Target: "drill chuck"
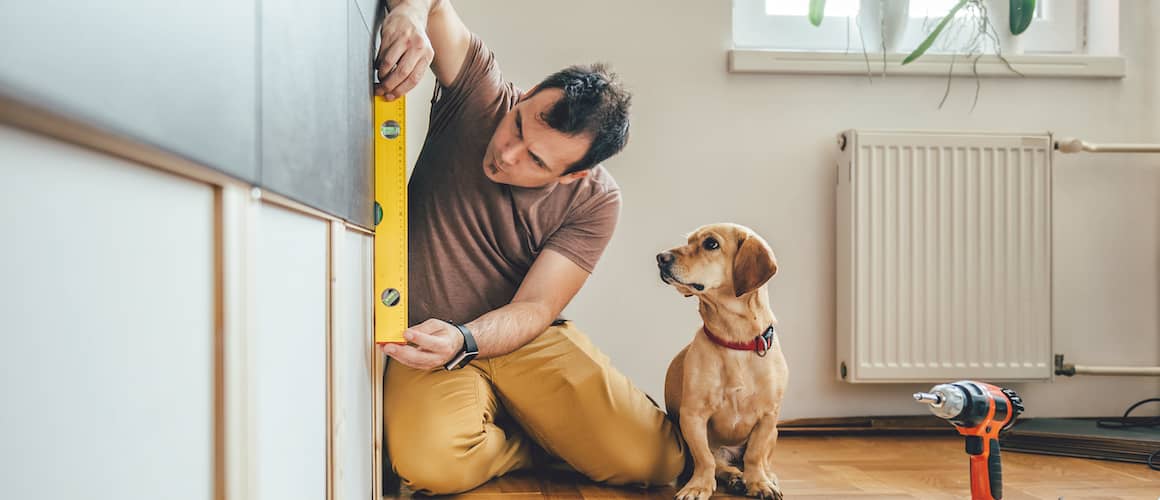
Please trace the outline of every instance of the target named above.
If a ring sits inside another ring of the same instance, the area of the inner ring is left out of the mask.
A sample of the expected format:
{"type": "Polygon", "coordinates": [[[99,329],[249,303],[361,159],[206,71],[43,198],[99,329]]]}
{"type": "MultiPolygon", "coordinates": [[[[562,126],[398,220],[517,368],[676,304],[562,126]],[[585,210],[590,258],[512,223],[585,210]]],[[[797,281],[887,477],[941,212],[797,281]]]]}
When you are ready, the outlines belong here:
{"type": "Polygon", "coordinates": [[[962,412],[966,402],[967,396],[960,387],[949,384],[940,384],[932,388],[930,392],[920,392],[914,394],[914,399],[919,402],[928,404],[933,414],[941,418],[949,420],[959,416],[962,412]]]}

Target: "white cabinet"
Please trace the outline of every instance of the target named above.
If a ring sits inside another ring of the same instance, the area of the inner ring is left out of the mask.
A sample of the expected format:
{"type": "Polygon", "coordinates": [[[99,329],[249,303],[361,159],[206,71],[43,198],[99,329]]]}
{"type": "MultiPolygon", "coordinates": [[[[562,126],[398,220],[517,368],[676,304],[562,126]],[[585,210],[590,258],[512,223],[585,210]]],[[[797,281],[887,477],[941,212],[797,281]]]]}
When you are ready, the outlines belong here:
{"type": "Polygon", "coordinates": [[[211,186],[0,126],[0,304],[0,499],[210,499],[214,483],[214,190],[211,186]]]}
{"type": "Polygon", "coordinates": [[[216,174],[202,175],[197,166],[147,166],[0,125],[0,499],[368,500],[374,497],[379,464],[375,451],[380,432],[375,395],[381,392],[381,358],[372,344],[372,235],[340,220],[216,174]]]}

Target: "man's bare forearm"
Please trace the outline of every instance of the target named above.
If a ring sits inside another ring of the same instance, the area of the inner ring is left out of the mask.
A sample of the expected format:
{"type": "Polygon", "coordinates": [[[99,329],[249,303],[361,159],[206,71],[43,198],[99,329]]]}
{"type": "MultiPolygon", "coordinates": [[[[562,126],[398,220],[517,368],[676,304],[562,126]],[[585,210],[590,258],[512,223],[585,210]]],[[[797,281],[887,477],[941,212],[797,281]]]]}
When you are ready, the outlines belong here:
{"type": "Polygon", "coordinates": [[[533,302],[514,302],[489,312],[470,322],[466,325],[474,335],[480,352],[478,358],[487,358],[499,356],[512,352],[527,344],[546,329],[555,318],[547,306],[533,302]]]}

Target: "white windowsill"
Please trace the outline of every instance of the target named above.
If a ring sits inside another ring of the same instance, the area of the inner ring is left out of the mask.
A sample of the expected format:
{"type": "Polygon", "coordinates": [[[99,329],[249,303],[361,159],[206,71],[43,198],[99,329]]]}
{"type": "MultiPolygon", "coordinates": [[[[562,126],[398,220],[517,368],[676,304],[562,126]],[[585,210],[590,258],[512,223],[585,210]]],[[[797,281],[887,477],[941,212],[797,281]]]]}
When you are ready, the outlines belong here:
{"type": "MultiPolygon", "coordinates": [[[[882,71],[882,53],[864,55],[861,51],[839,52],[795,51],[758,49],[731,49],[728,54],[728,72],[735,73],[813,74],[824,75],[880,75],[882,71]]],[[[1126,74],[1124,57],[1111,56],[1036,54],[1006,56],[1012,67],[1027,77],[1066,78],[1123,78],[1126,74]]],[[[947,76],[953,56],[947,54],[927,54],[905,66],[900,65],[906,54],[887,54],[886,75],[914,75],[947,76]]],[[[977,74],[984,77],[1020,77],[1013,72],[997,56],[989,55],[981,58],[977,66],[977,74]]],[[[954,75],[959,76],[974,76],[971,59],[960,56],[954,58],[954,75]]]]}

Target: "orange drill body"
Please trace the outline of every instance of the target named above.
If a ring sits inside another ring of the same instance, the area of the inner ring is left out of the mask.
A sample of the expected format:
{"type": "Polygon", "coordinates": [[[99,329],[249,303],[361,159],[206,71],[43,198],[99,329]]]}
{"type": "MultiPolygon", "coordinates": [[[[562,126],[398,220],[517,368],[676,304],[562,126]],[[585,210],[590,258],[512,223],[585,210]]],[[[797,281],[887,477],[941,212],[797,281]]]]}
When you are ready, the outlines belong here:
{"type": "Polygon", "coordinates": [[[966,436],[966,451],[970,458],[970,465],[972,500],[998,500],[1002,498],[1001,464],[998,437],[1000,432],[1010,427],[1023,410],[1022,399],[1013,391],[985,383],[970,381],[960,381],[954,383],[937,385],[928,393],[914,394],[917,401],[929,403],[934,414],[950,421],[961,435],[966,436]]]}

